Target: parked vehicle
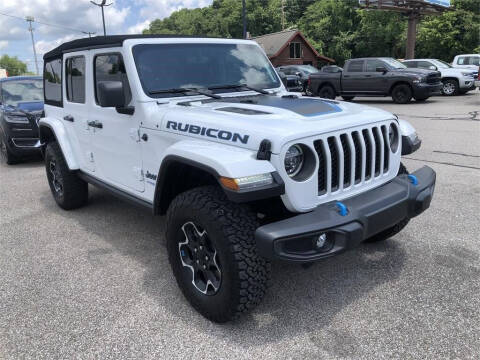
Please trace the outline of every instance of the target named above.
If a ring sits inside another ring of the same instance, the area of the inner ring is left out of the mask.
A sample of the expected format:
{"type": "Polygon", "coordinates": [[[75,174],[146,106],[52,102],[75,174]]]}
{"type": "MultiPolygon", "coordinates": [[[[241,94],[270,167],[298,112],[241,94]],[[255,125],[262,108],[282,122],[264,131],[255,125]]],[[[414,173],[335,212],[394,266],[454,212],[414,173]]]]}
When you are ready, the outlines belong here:
{"type": "Polygon", "coordinates": [[[479,71],[480,65],[480,54],[460,54],[462,55],[457,55],[452,62],[451,66],[458,68],[470,69],[479,71]]]}
{"type": "Polygon", "coordinates": [[[289,92],[302,92],[303,90],[303,85],[301,79],[296,75],[287,75],[283,72],[277,69],[277,72],[282,82],[289,92]]]}
{"type": "Polygon", "coordinates": [[[460,94],[464,94],[475,89],[475,80],[478,75],[478,71],[470,70],[471,69],[455,68],[447,63],[437,59],[414,59],[410,60],[404,60],[403,63],[409,68],[419,68],[429,70],[438,70],[441,74],[441,78],[443,85],[441,94],[449,96],[460,94]]]}
{"type": "Polygon", "coordinates": [[[324,98],[333,99],[340,94],[344,100],[352,100],[356,95],[367,96],[391,96],[394,102],[403,104],[411,101],[412,97],[419,101],[423,101],[435,94],[439,94],[442,87],[440,72],[421,69],[409,69],[402,63],[392,58],[360,58],[346,61],[343,71],[330,73],[320,72],[310,75],[310,87],[313,94],[324,98]]]}
{"type": "Polygon", "coordinates": [[[311,65],[289,65],[285,66],[280,66],[278,69],[287,75],[295,75],[299,77],[301,81],[302,85],[302,91],[306,93],[309,96],[311,96],[308,86],[308,81],[310,75],[319,71],[318,69],[311,65]]]}
{"type": "Polygon", "coordinates": [[[24,158],[33,154],[40,154],[40,145],[38,131],[38,122],[43,111],[43,86],[42,77],[30,76],[18,76],[0,79],[0,155],[2,161],[8,164],[13,164],[24,158]]]}
{"type": "Polygon", "coordinates": [[[127,36],[106,36],[76,40],[63,44],[44,55],[45,117],[40,120],[40,137],[45,156],[46,176],[54,199],[61,208],[69,210],[81,207],[88,202],[88,182],[147,209],[154,214],[166,214],[166,238],[169,260],[180,289],[195,309],[212,321],[223,322],[236,318],[259,303],[266,292],[271,259],[307,263],[336,255],[365,241],[382,241],[401,231],[411,219],[429,208],[435,184],[435,172],[426,166],[409,175],[400,160],[406,133],[414,151],[420,144],[413,128],[386,111],[359,105],[299,96],[288,93],[259,45],[253,41],[243,40],[131,35],[127,36]]]}
{"type": "Polygon", "coordinates": [[[332,73],[336,73],[344,71],[342,70],[344,69],[336,65],[328,65],[323,67],[322,67],[320,71],[323,72],[332,73]]]}

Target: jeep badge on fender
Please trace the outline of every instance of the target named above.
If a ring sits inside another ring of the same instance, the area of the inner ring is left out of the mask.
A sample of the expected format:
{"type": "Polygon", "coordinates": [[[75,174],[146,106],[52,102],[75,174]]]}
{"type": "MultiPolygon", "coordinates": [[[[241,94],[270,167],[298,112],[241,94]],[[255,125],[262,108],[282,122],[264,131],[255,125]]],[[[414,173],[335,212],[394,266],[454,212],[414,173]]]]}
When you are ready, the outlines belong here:
{"type": "Polygon", "coordinates": [[[429,207],[435,187],[435,172],[426,166],[409,174],[401,162],[401,155],[416,151],[421,143],[413,127],[390,113],[361,105],[304,96],[288,92],[260,46],[252,41],[244,40],[162,36],[121,35],[79,39],[65,43],[44,55],[45,116],[39,122],[40,139],[45,157],[46,177],[54,199],[61,208],[68,210],[87,205],[89,183],[148,209],[155,215],[166,215],[165,235],[172,272],[184,296],[200,314],[215,322],[227,322],[254,308],[266,294],[272,261],[308,263],[336,255],[365,241],[381,241],[393,236],[429,207]],[[73,80],[71,74],[86,74],[73,80]]]}

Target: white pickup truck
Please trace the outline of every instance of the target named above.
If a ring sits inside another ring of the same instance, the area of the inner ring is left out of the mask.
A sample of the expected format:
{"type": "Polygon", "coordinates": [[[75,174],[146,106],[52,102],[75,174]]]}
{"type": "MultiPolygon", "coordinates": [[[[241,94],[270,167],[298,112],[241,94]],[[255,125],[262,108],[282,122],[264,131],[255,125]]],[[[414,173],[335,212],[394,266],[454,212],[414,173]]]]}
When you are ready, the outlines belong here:
{"type": "Polygon", "coordinates": [[[154,214],[166,214],[166,239],[170,262],[179,286],[192,306],[211,321],[224,322],[233,319],[260,302],[266,292],[271,260],[305,263],[336,255],[363,242],[384,240],[400,231],[409,221],[429,207],[435,186],[435,172],[426,166],[409,175],[401,163],[401,154],[415,151],[421,145],[413,128],[390,113],[374,108],[342,102],[304,97],[287,92],[264,52],[255,42],[243,40],[135,35],[99,37],[69,41],[44,55],[45,117],[39,121],[40,137],[45,156],[46,174],[53,197],[61,208],[71,210],[87,204],[89,183],[102,188],[126,200],[147,208],[154,214]]]}

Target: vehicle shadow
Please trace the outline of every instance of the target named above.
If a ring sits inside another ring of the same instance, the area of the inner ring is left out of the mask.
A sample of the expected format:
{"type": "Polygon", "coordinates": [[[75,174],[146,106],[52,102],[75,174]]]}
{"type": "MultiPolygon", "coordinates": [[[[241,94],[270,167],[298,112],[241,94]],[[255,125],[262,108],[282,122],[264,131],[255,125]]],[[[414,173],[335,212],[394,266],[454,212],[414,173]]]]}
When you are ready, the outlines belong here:
{"type": "MultiPolygon", "coordinates": [[[[155,300],[162,309],[167,310],[178,325],[193,328],[212,337],[218,337],[220,342],[228,341],[246,349],[263,344],[276,342],[283,338],[292,338],[298,334],[311,333],[311,341],[318,346],[323,346],[324,339],[315,337],[315,333],[335,321],[335,316],[350,304],[363,297],[378,286],[396,279],[402,271],[406,258],[406,252],[395,239],[382,243],[374,244],[366,244],[357,249],[323,261],[306,268],[296,265],[273,263],[271,286],[263,302],[252,312],[231,323],[220,325],[209,322],[196,312],[188,303],[178,288],[169,266],[164,237],[165,217],[152,217],[148,211],[125,203],[102,191],[91,188],[89,205],[73,212],[62,212],[63,216],[73,219],[85,231],[102,239],[112,246],[112,250],[141,263],[144,269],[143,292],[155,300]]],[[[56,206],[48,191],[41,195],[43,205],[50,208],[56,206]]],[[[329,351],[340,352],[348,338],[340,337],[329,351]]],[[[87,255],[93,259],[109,255],[98,248],[87,255]]],[[[151,321],[161,321],[160,315],[151,314],[151,321]]]]}

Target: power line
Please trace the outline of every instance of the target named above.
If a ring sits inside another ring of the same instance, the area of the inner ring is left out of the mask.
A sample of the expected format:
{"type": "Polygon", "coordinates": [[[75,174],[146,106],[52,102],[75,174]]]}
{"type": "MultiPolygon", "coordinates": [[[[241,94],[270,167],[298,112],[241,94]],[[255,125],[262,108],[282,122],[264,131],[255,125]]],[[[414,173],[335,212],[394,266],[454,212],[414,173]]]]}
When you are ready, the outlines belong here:
{"type": "MultiPolygon", "coordinates": [[[[54,27],[68,30],[81,33],[88,33],[88,32],[78,29],[64,26],[35,20],[33,21],[39,24],[54,27]]],[[[25,21],[25,17],[22,17],[9,14],[0,12],[0,16],[1,15],[25,21]]]]}

